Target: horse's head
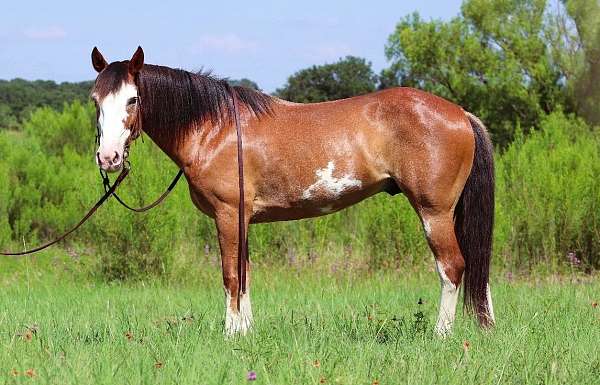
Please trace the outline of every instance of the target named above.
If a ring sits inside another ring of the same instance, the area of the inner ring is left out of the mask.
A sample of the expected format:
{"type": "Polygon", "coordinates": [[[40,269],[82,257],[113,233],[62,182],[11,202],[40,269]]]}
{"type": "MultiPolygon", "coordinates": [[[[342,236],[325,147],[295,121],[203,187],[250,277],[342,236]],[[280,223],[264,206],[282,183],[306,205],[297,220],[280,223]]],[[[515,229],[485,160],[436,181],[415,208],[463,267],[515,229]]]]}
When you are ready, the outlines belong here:
{"type": "Polygon", "coordinates": [[[114,62],[109,65],[95,46],[91,54],[93,67],[98,73],[92,93],[96,108],[99,146],[96,155],[96,162],[105,171],[112,172],[120,170],[126,160],[129,143],[139,135],[141,127],[141,122],[138,114],[141,108],[136,83],[136,78],[144,65],[144,53],[140,46],[129,61],[114,62]]]}

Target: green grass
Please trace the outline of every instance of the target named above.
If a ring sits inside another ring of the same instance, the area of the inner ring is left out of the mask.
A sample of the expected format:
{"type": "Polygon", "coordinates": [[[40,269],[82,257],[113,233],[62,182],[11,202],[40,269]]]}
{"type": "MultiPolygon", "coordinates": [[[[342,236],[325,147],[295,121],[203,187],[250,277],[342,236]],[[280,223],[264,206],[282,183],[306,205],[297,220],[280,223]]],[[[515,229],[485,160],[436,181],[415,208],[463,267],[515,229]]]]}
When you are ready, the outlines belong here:
{"type": "Polygon", "coordinates": [[[459,314],[454,335],[444,340],[435,337],[432,330],[437,313],[438,285],[434,272],[346,273],[318,273],[302,269],[282,270],[259,266],[253,276],[252,297],[256,323],[252,335],[225,341],[222,333],[224,304],[219,272],[212,267],[199,274],[195,283],[111,284],[73,279],[69,273],[44,273],[20,263],[27,269],[13,274],[3,273],[0,278],[0,383],[99,384],[244,384],[249,370],[257,371],[257,384],[318,384],[322,380],[329,384],[397,384],[600,383],[600,307],[593,308],[592,303],[600,300],[600,284],[597,279],[566,276],[535,281],[497,279],[492,286],[499,325],[490,333],[481,332],[469,317],[459,314]],[[35,371],[34,379],[24,375],[29,368],[35,371]]]}

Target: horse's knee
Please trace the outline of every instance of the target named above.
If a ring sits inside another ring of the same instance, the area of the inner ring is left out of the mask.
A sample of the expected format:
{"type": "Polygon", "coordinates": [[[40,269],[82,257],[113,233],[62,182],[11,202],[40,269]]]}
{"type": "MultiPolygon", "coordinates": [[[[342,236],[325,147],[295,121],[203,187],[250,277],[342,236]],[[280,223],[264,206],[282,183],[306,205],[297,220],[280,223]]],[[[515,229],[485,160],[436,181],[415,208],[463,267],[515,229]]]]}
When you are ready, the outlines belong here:
{"type": "Polygon", "coordinates": [[[238,282],[238,276],[232,273],[224,273],[223,276],[223,283],[225,287],[226,288],[230,288],[233,286],[237,286],[238,282]]]}

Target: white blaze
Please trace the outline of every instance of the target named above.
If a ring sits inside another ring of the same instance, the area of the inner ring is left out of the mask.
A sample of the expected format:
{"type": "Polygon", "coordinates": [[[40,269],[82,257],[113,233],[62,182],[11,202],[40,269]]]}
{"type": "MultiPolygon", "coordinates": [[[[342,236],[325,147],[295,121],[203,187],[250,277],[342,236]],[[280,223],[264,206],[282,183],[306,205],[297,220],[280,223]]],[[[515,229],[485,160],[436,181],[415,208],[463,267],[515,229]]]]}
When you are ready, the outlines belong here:
{"type": "Polygon", "coordinates": [[[137,90],[135,86],[124,82],[122,86],[117,92],[108,94],[100,103],[98,123],[101,131],[100,144],[98,151],[101,156],[111,156],[116,152],[122,156],[125,144],[130,134],[128,127],[124,127],[128,115],[127,110],[127,103],[129,99],[137,96],[137,90]]]}
{"type": "Polygon", "coordinates": [[[335,178],[333,174],[335,166],[333,161],[329,161],[327,167],[316,171],[317,181],[306,189],[303,193],[303,199],[310,199],[315,191],[323,190],[324,191],[333,198],[337,197],[346,190],[352,188],[359,188],[363,185],[361,181],[353,178],[351,174],[347,174],[339,178],[335,178]]]}

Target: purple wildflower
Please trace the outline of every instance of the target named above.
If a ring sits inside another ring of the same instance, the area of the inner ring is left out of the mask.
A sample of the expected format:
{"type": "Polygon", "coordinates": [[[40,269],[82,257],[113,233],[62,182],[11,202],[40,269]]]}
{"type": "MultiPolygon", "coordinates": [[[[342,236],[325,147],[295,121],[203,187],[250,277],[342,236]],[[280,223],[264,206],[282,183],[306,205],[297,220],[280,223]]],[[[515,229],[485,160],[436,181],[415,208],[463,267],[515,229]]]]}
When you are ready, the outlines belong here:
{"type": "Polygon", "coordinates": [[[514,281],[513,280],[513,273],[510,271],[509,270],[506,274],[506,279],[510,282],[514,281]]]}
{"type": "Polygon", "coordinates": [[[247,375],[247,380],[250,381],[255,381],[257,379],[257,375],[255,371],[249,371],[247,375]]]}
{"type": "Polygon", "coordinates": [[[575,252],[570,252],[567,254],[567,258],[571,265],[575,266],[579,266],[581,263],[580,259],[578,258],[577,257],[575,252]]]}

